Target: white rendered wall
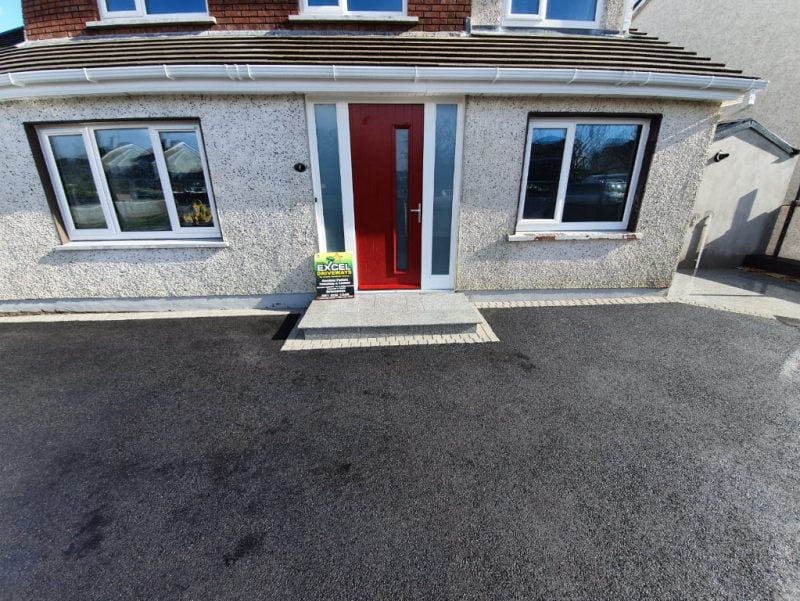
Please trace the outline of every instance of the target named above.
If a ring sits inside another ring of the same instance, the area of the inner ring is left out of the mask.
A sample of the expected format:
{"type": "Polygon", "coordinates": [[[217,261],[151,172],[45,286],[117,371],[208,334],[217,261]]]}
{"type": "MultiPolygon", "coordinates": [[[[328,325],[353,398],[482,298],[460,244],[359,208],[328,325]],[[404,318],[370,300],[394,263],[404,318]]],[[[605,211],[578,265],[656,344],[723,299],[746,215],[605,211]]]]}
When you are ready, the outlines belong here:
{"type": "Polygon", "coordinates": [[[672,101],[648,101],[619,99],[505,98],[468,97],[466,109],[463,180],[460,219],[457,288],[467,290],[517,290],[548,288],[571,288],[668,287],[677,263],[717,118],[717,106],[712,104],[672,101]],[[528,116],[531,111],[642,113],[661,113],[663,120],[636,231],[642,234],[641,240],[528,241],[511,243],[507,237],[514,232],[517,212],[528,116]]]}
{"type": "Polygon", "coordinates": [[[0,105],[0,183],[0,300],[105,297],[160,297],[302,293],[313,292],[312,257],[317,245],[310,172],[299,173],[292,168],[298,162],[310,164],[303,96],[166,96],[63,99],[12,102],[0,105]],[[218,249],[163,249],[56,252],[59,241],[22,122],[147,118],[200,118],[223,237],[231,246],[218,249]]]}

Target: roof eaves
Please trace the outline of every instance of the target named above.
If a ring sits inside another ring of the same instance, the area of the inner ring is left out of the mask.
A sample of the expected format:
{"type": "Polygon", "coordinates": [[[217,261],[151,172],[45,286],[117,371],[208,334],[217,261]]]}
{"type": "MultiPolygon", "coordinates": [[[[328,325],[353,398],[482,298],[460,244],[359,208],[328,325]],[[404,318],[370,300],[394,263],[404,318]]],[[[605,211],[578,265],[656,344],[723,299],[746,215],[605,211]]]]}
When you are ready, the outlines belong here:
{"type": "Polygon", "coordinates": [[[15,46],[24,42],[25,38],[24,27],[20,27],[0,32],[0,48],[6,48],[15,46]]]}
{"type": "Polygon", "coordinates": [[[630,71],[536,68],[441,67],[334,65],[257,65],[247,64],[171,65],[158,65],[33,71],[0,74],[0,100],[46,96],[107,95],[143,93],[229,93],[237,89],[244,93],[308,93],[331,92],[342,93],[356,91],[453,94],[483,94],[507,96],[526,95],[572,95],[661,97],[691,100],[720,101],[735,99],[750,91],[762,88],[767,82],[738,77],[630,71]]]}
{"type": "Polygon", "coordinates": [[[795,147],[763,125],[754,119],[747,119],[718,123],[715,135],[715,140],[720,140],[747,129],[751,129],[760,135],[765,139],[791,156],[800,154],[800,149],[795,147]]]}

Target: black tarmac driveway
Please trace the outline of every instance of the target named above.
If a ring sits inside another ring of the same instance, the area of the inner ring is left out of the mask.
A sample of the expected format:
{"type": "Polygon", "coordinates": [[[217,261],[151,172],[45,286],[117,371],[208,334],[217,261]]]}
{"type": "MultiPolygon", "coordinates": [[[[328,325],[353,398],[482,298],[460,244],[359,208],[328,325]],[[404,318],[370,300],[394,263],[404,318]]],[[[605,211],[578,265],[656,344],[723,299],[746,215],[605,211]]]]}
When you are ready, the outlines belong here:
{"type": "Polygon", "coordinates": [[[138,600],[467,600],[798,599],[800,583],[800,330],[790,324],[678,305],[652,305],[492,310],[484,313],[502,342],[489,344],[282,353],[274,336],[283,319],[271,317],[21,324],[0,324],[0,599],[41,601],[138,600]]]}

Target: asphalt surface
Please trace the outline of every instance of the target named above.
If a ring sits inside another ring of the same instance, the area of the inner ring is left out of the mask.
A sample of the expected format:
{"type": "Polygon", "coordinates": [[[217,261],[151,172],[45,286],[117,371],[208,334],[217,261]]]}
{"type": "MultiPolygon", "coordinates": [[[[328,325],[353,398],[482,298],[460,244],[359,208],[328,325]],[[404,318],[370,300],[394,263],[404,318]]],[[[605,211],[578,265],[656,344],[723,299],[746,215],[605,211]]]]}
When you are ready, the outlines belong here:
{"type": "Polygon", "coordinates": [[[0,325],[0,600],[131,600],[590,599],[797,599],[800,591],[800,329],[783,323],[679,305],[656,305],[492,310],[483,312],[503,342],[494,344],[281,353],[273,337],[282,320],[272,317],[0,325]]]}

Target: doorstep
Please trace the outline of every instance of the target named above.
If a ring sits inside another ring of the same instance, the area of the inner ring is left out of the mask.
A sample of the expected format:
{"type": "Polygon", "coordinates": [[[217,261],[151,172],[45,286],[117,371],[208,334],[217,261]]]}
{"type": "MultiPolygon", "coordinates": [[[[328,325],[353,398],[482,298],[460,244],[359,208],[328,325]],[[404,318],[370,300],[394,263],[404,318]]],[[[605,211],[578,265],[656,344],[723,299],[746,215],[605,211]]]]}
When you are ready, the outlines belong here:
{"type": "Polygon", "coordinates": [[[489,325],[473,304],[463,294],[413,291],[400,291],[376,294],[358,294],[355,299],[313,301],[282,347],[282,351],[293,351],[372,347],[487,343],[499,341],[489,325]]]}
{"type": "Polygon", "coordinates": [[[388,336],[408,336],[474,334],[482,320],[480,313],[464,295],[459,293],[418,293],[399,292],[373,295],[357,295],[354,299],[314,300],[297,326],[304,340],[361,339],[388,336]]]}

